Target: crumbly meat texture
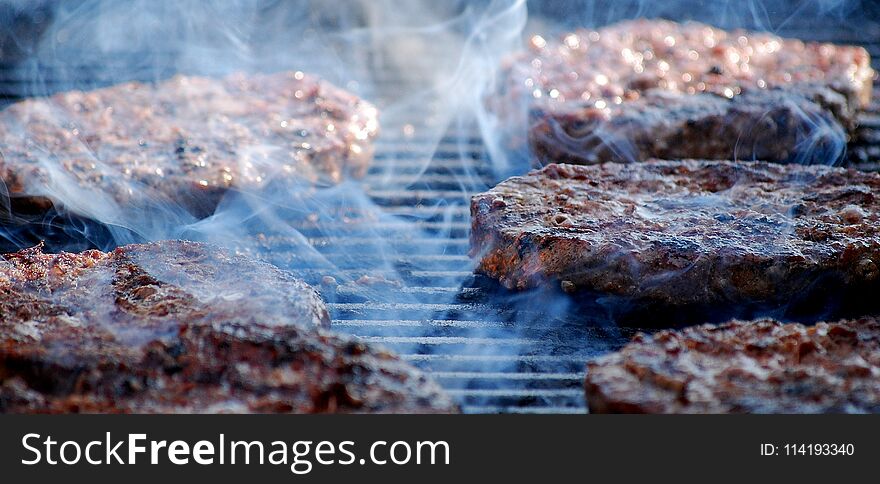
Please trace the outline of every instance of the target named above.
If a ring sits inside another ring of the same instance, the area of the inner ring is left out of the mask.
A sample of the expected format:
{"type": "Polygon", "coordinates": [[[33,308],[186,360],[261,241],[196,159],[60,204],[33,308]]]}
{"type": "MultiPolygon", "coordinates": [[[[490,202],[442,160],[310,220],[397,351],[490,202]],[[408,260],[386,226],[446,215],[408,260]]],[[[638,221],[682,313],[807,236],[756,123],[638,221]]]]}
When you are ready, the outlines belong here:
{"type": "Polygon", "coordinates": [[[102,196],[123,206],[134,203],[175,204],[200,217],[211,213],[223,195],[230,190],[254,191],[273,181],[305,185],[341,181],[346,175],[363,176],[372,157],[372,141],[378,130],[377,111],[372,105],[326,82],[299,72],[251,75],[236,74],[220,79],[180,75],[156,84],[132,82],[85,92],[75,91],[22,101],[0,111],[0,179],[5,183],[10,197],[24,210],[36,211],[53,203],[76,201],[76,196],[102,196]]]}
{"type": "Polygon", "coordinates": [[[7,255],[0,263],[0,412],[266,413],[271,412],[445,412],[455,410],[450,400],[424,375],[386,351],[325,330],[330,318],[318,294],[308,285],[273,266],[196,243],[171,241],[126,246],[111,252],[45,254],[38,247],[7,255]]]}
{"type": "Polygon", "coordinates": [[[528,140],[541,161],[586,164],[604,161],[641,161],[651,158],[673,159],[692,158],[811,162],[841,156],[849,134],[856,128],[856,114],[870,102],[874,74],[867,51],[861,47],[803,42],[766,33],[722,30],[698,23],[643,19],[619,23],[594,31],[579,30],[554,41],[532,36],[530,50],[509,61],[504,77],[504,102],[529,104],[528,140]]]}
{"type": "Polygon", "coordinates": [[[525,289],[546,284],[561,285],[566,291],[596,291],[645,304],[673,306],[788,302],[794,298],[808,299],[840,286],[848,293],[877,290],[880,257],[880,202],[875,195],[880,189],[880,175],[839,168],[765,163],[697,160],[655,161],[633,164],[571,165],[553,164],[520,177],[513,177],[472,199],[471,255],[479,259],[477,271],[497,279],[509,289],[525,289]]]}
{"type": "Polygon", "coordinates": [[[588,364],[585,387],[589,411],[597,413],[841,413],[880,412],[880,323],[873,317],[807,326],[795,323],[784,324],[774,320],[734,321],[720,325],[705,325],[677,331],[662,331],[651,336],[640,334],[620,351],[600,358],[588,364]]]}

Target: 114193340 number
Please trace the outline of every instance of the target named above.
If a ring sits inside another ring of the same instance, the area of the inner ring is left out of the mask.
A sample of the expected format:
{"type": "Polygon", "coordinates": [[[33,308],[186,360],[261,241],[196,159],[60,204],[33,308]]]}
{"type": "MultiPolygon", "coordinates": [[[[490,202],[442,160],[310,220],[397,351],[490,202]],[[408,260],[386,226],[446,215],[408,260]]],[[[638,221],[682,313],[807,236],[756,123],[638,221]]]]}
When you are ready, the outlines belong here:
{"type": "Polygon", "coordinates": [[[850,443],[789,443],[782,446],[781,450],[784,455],[795,456],[830,456],[843,455],[850,456],[854,454],[854,445],[850,443]]]}

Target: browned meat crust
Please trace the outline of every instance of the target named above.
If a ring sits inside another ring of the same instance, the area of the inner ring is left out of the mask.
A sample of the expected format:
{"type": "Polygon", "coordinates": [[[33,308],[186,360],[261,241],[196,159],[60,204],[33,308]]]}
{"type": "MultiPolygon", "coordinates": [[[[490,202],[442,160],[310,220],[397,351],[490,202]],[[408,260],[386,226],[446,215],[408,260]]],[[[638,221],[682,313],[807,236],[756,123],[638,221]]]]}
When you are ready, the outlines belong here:
{"type": "Polygon", "coordinates": [[[76,91],[61,93],[45,99],[31,99],[14,104],[0,113],[0,178],[22,210],[85,198],[105,197],[122,205],[134,203],[177,204],[199,216],[210,214],[227,190],[255,190],[272,181],[312,184],[317,181],[339,182],[346,174],[362,176],[372,157],[372,140],[377,132],[377,109],[344,90],[296,71],[266,75],[232,75],[221,80],[180,75],[154,85],[133,82],[86,92],[76,91]]]}
{"type": "Polygon", "coordinates": [[[529,140],[542,162],[593,163],[604,161],[640,161],[651,158],[674,159],[684,158],[735,159],[775,161],[821,161],[840,156],[848,135],[856,126],[856,113],[870,102],[873,75],[867,51],[860,47],[802,42],[765,33],[720,30],[700,23],[678,23],[662,20],[635,20],[612,25],[596,31],[576,31],[552,42],[533,36],[529,52],[522,54],[507,66],[505,102],[523,98],[531,106],[529,140]]]}
{"type": "Polygon", "coordinates": [[[269,265],[190,242],[161,242],[126,246],[109,253],[90,251],[81,253],[44,254],[38,247],[7,255],[0,263],[0,412],[234,412],[443,412],[455,409],[450,400],[425,376],[384,350],[326,331],[330,317],[316,292],[305,283],[269,265]]]}
{"type": "Polygon", "coordinates": [[[656,303],[667,306],[767,303],[824,297],[835,286],[849,292],[876,291],[880,258],[880,203],[875,195],[880,188],[880,175],[832,167],[720,161],[651,161],[642,163],[583,166],[554,164],[520,177],[513,177],[472,199],[471,255],[480,258],[477,271],[499,280],[508,289],[524,289],[548,283],[562,285],[564,289],[597,291],[647,304],[656,303]]]}
{"type": "Polygon", "coordinates": [[[640,334],[620,351],[600,358],[587,366],[586,395],[590,411],[600,413],[759,413],[880,412],[880,323],[871,317],[859,320],[811,325],[785,324],[769,319],[693,327],[678,331],[662,331],[651,336],[640,334]]]}

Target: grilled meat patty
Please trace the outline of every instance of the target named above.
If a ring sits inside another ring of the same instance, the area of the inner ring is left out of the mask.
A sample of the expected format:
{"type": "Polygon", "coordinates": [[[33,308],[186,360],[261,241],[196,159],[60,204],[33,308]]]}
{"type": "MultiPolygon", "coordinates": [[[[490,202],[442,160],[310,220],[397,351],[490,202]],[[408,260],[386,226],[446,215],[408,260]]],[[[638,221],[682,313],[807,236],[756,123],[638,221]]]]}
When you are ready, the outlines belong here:
{"type": "Polygon", "coordinates": [[[801,42],[765,33],[720,30],[703,24],[640,19],[616,24],[594,31],[578,30],[551,42],[537,36],[531,39],[530,50],[509,61],[504,78],[504,102],[526,102],[530,107],[528,138],[540,161],[586,164],[604,161],[641,161],[651,158],[673,159],[690,158],[812,162],[827,162],[841,156],[849,133],[855,129],[857,112],[870,102],[873,75],[867,51],[861,47],[801,42]]]}
{"type": "Polygon", "coordinates": [[[160,242],[143,245],[129,245],[110,252],[44,254],[38,247],[10,254],[0,261],[0,412],[234,412],[443,412],[455,409],[450,400],[424,375],[384,350],[325,330],[330,318],[322,301],[312,287],[270,265],[191,242],[160,242]]]}
{"type": "MultiPolygon", "coordinates": [[[[86,92],[74,91],[18,102],[0,112],[0,176],[19,211],[39,211],[54,203],[76,204],[81,199],[103,197],[122,206],[139,204],[179,206],[200,217],[209,214],[228,190],[254,191],[273,181],[308,184],[340,181],[345,175],[362,176],[372,156],[372,140],[378,131],[376,108],[343,90],[300,72],[284,72],[275,74],[235,75],[220,79],[179,75],[157,84],[127,83],[86,92]]],[[[79,207],[67,206],[74,213],[79,207]]]]}
{"type": "Polygon", "coordinates": [[[525,289],[551,283],[569,291],[595,291],[646,305],[676,306],[699,305],[716,308],[721,304],[737,305],[806,302],[832,303],[837,287],[847,298],[877,290],[880,260],[880,202],[875,195],[880,189],[880,175],[833,167],[721,161],[653,161],[633,164],[607,164],[587,166],[556,164],[505,181],[472,199],[471,255],[480,259],[477,271],[497,279],[509,289],[525,289]]]}
{"type": "Polygon", "coordinates": [[[600,358],[588,364],[586,383],[587,401],[591,412],[660,413],[757,413],[880,412],[880,324],[874,317],[807,326],[795,323],[784,324],[774,320],[734,321],[720,325],[705,325],[677,331],[662,331],[652,335],[640,334],[620,351],[600,358]]]}

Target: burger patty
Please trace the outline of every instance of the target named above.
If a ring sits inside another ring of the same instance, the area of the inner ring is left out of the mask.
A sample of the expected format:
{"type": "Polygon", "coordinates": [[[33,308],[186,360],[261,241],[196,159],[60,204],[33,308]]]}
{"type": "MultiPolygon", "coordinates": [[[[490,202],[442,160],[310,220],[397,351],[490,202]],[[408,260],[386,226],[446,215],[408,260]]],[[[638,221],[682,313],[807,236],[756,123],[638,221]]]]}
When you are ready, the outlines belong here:
{"type": "Polygon", "coordinates": [[[530,108],[528,137],[540,161],[588,164],[603,161],[641,161],[651,158],[674,159],[689,158],[813,162],[826,162],[841,157],[849,134],[856,128],[856,114],[870,102],[873,75],[867,51],[861,47],[802,42],[765,33],[720,30],[697,22],[679,23],[662,20],[635,20],[612,25],[596,31],[576,31],[552,42],[535,35],[530,41],[531,50],[508,62],[503,102],[525,99],[530,108]]]}
{"type": "Polygon", "coordinates": [[[586,380],[586,397],[591,412],[661,413],[759,413],[880,412],[880,323],[874,318],[810,325],[785,324],[769,319],[692,327],[679,331],[662,331],[651,336],[640,334],[620,351],[600,358],[588,364],[586,380]]]}
{"type": "Polygon", "coordinates": [[[171,241],[121,247],[111,252],[89,251],[78,253],[45,254],[37,247],[10,254],[0,261],[0,412],[136,412],[140,413],[217,412],[443,412],[455,410],[450,400],[424,375],[386,351],[325,330],[330,318],[322,300],[310,286],[273,266],[196,243],[171,241]]]}
{"type": "Polygon", "coordinates": [[[607,164],[587,166],[552,164],[524,176],[511,178],[472,199],[471,256],[479,258],[477,271],[499,280],[508,289],[525,289],[549,283],[571,292],[582,290],[601,292],[645,305],[681,306],[696,305],[790,303],[794,300],[818,301],[835,296],[833,288],[840,288],[848,297],[877,290],[880,259],[880,203],[875,195],[880,189],[879,174],[829,167],[722,161],[652,161],[634,164],[607,164]]]}
{"type": "MultiPolygon", "coordinates": [[[[377,132],[377,109],[350,93],[301,72],[284,72],[275,74],[235,75],[220,79],[179,75],[157,84],[127,83],[86,92],[74,91],[15,103],[0,113],[0,176],[19,211],[42,211],[55,202],[74,205],[84,199],[94,200],[102,197],[121,206],[142,204],[179,206],[200,217],[210,214],[227,190],[256,190],[275,180],[290,183],[340,182],[345,175],[362,176],[372,156],[372,140],[377,132]]],[[[78,206],[66,207],[75,212],[78,206]]]]}

